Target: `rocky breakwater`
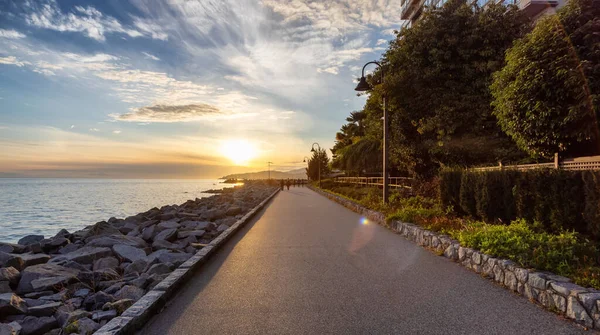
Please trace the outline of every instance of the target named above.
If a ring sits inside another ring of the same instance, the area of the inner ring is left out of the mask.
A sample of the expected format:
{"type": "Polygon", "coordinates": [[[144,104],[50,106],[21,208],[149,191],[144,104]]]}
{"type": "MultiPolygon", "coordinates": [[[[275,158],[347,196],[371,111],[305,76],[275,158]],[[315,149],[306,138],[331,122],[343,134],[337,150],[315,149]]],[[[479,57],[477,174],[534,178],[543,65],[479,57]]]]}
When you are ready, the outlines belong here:
{"type": "Polygon", "coordinates": [[[180,205],[172,205],[155,208],[124,219],[111,218],[73,233],[62,230],[49,239],[38,235],[30,235],[23,238],[16,244],[0,243],[0,334],[90,334],[124,311],[165,278],[176,268],[226,230],[246,213],[275,191],[275,187],[257,181],[232,189],[226,189],[221,194],[201,199],[190,200],[180,205]]]}

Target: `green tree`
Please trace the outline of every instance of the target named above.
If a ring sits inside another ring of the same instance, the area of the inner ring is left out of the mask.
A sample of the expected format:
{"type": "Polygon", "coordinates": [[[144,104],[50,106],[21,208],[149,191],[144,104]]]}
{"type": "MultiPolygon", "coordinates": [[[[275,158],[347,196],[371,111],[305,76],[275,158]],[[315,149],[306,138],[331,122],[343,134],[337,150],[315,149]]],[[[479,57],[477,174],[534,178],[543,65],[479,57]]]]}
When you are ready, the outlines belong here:
{"type": "Polygon", "coordinates": [[[313,153],[308,163],[307,171],[307,175],[309,179],[315,181],[319,179],[319,166],[320,168],[321,178],[323,178],[330,173],[329,164],[329,159],[325,150],[323,149],[316,149],[313,153]]]}
{"type": "MultiPolygon", "coordinates": [[[[366,103],[367,123],[370,117],[374,129],[381,130],[381,123],[375,121],[382,116],[381,97],[385,94],[389,108],[391,137],[390,153],[394,163],[398,168],[410,171],[419,176],[430,176],[442,165],[470,165],[494,162],[501,160],[516,160],[525,156],[511,139],[502,132],[492,112],[489,86],[492,80],[492,74],[504,66],[504,51],[516,40],[529,30],[528,20],[517,7],[492,4],[483,9],[461,0],[450,0],[442,8],[429,10],[420,21],[410,28],[401,30],[396,40],[391,43],[382,61],[386,76],[383,84],[375,87],[366,103]]],[[[379,78],[380,73],[376,71],[372,78],[379,78]]]]}
{"type": "Polygon", "coordinates": [[[506,66],[495,75],[491,90],[494,97],[494,112],[502,129],[514,139],[520,147],[535,157],[550,157],[556,152],[563,152],[567,155],[599,154],[598,119],[600,112],[600,1],[588,0],[571,0],[557,14],[541,19],[536,25],[532,32],[516,42],[506,54],[506,66]]]}

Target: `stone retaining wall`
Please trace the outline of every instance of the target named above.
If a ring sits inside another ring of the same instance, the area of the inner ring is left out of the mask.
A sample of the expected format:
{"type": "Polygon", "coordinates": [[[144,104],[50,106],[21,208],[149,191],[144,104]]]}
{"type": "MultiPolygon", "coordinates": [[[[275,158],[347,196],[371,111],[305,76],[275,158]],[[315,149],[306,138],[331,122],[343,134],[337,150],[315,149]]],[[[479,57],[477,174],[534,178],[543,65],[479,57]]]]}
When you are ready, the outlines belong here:
{"type": "Polygon", "coordinates": [[[461,246],[459,242],[446,235],[439,234],[414,224],[397,221],[387,222],[384,214],[367,208],[343,197],[309,186],[312,190],[366,217],[370,220],[385,226],[419,245],[434,251],[460,264],[465,267],[494,281],[506,288],[523,296],[534,302],[581,324],[588,328],[600,329],[600,290],[582,287],[572,283],[571,279],[546,272],[540,272],[520,267],[510,260],[496,258],[472,249],[461,246]]]}

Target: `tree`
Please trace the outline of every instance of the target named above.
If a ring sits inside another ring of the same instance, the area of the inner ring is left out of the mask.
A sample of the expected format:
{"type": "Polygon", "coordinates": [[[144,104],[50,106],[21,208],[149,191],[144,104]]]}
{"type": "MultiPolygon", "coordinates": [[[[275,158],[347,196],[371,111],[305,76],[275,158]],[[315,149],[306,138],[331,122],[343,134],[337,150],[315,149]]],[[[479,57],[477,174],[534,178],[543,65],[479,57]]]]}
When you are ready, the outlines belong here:
{"type": "Polygon", "coordinates": [[[503,130],[514,139],[519,146],[535,157],[550,157],[556,152],[563,152],[567,155],[599,154],[598,119],[600,115],[600,1],[588,0],[571,0],[557,14],[541,19],[536,25],[532,32],[516,42],[506,54],[506,66],[495,75],[491,90],[495,100],[493,101],[494,113],[503,130]]]}
{"type": "MultiPolygon", "coordinates": [[[[528,19],[517,7],[491,4],[484,9],[461,0],[450,0],[443,7],[425,12],[423,19],[410,28],[401,30],[386,52],[382,61],[386,76],[383,84],[375,87],[365,105],[366,117],[374,121],[381,117],[381,97],[385,93],[389,110],[391,137],[390,154],[394,165],[420,176],[429,177],[442,165],[469,165],[489,163],[501,160],[514,160],[524,157],[513,141],[500,130],[490,105],[492,99],[489,89],[493,73],[504,66],[504,51],[511,46],[514,40],[524,35],[529,29],[528,19]]],[[[373,123],[374,129],[382,129],[380,124],[373,123]]],[[[380,73],[376,71],[371,78],[379,78],[380,73]]]]}
{"type": "Polygon", "coordinates": [[[309,160],[307,170],[307,175],[310,180],[319,180],[319,165],[321,170],[321,178],[323,178],[330,173],[329,166],[329,159],[325,150],[323,149],[318,149],[313,152],[312,156],[309,160]]]}

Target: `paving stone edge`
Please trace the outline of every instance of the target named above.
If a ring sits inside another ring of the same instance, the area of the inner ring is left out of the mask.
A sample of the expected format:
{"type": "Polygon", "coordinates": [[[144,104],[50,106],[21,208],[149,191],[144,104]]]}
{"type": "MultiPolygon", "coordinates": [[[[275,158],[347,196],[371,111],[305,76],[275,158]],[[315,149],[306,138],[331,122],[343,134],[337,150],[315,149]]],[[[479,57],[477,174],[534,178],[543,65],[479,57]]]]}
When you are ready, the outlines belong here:
{"type": "Polygon", "coordinates": [[[193,275],[207,260],[216,251],[240,229],[254,217],[280,190],[278,189],[269,196],[216,238],[212,240],[210,244],[199,251],[176,269],[166,278],[149,291],[143,297],[130,307],[120,316],[114,318],[94,333],[96,335],[112,335],[131,334],[143,326],[151,317],[159,312],[166,303],[186,281],[190,279],[193,275]]]}
{"type": "Polygon", "coordinates": [[[590,329],[600,330],[600,291],[590,288],[585,288],[572,283],[570,279],[547,272],[541,272],[520,267],[512,261],[493,257],[473,249],[461,246],[459,242],[446,235],[440,234],[423,228],[415,224],[396,221],[387,222],[384,214],[367,208],[353,201],[309,185],[310,189],[347,208],[364,216],[368,219],[390,229],[421,246],[446,257],[477,273],[526,298],[531,302],[542,306],[551,311],[561,315],[590,329]]]}

